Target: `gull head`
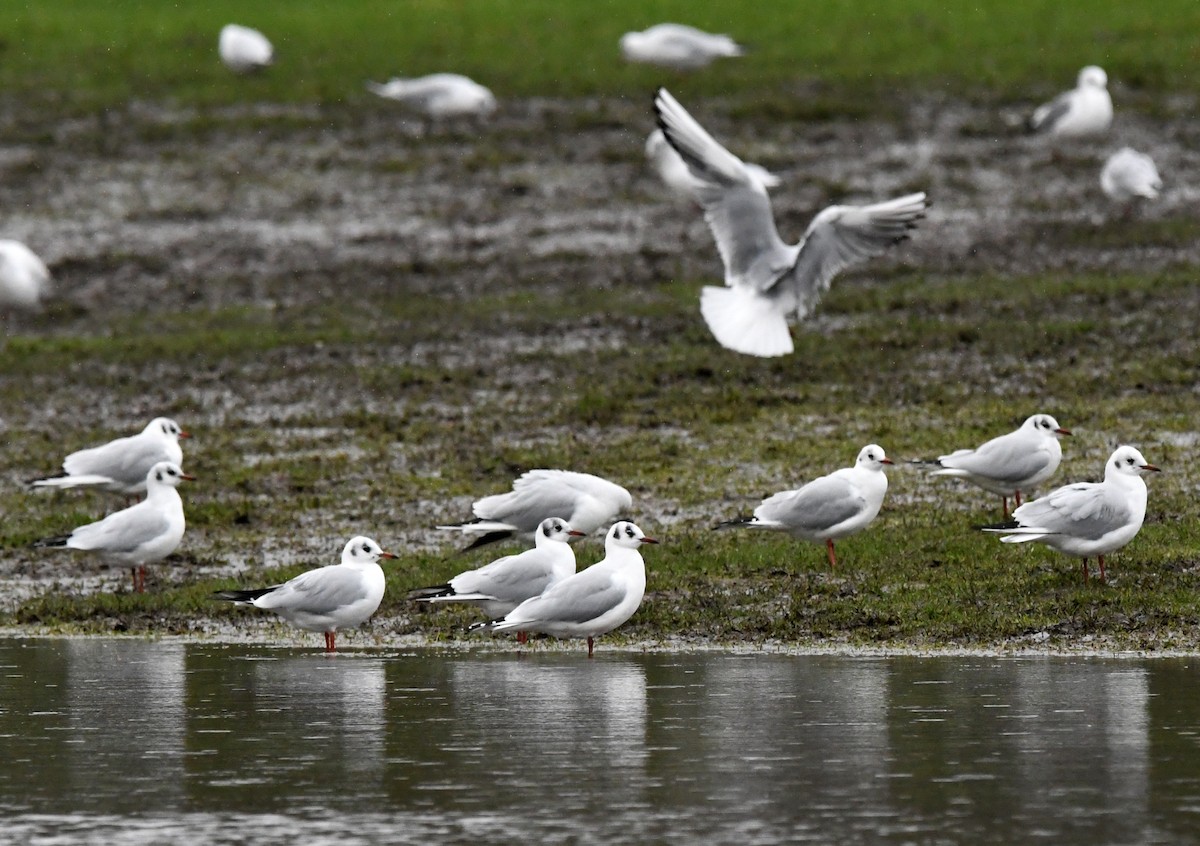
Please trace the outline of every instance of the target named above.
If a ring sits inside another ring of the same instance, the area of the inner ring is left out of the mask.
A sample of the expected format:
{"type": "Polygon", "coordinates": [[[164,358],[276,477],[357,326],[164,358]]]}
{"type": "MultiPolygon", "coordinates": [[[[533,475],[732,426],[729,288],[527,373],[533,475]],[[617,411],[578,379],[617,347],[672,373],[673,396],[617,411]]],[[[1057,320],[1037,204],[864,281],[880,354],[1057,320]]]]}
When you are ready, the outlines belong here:
{"type": "Polygon", "coordinates": [[[176,441],[181,438],[189,438],[192,436],[180,427],[178,423],[171,419],[163,417],[159,417],[151,421],[146,428],[146,431],[155,433],[176,441]]]}
{"type": "Polygon", "coordinates": [[[606,537],[606,547],[612,546],[630,549],[635,549],[646,543],[657,544],[657,540],[647,537],[637,525],[628,521],[619,521],[610,528],[606,537]]]}
{"type": "Polygon", "coordinates": [[[149,471],[147,475],[147,487],[162,486],[177,487],[183,481],[194,481],[195,477],[183,472],[179,465],[169,461],[163,461],[155,464],[149,471]]]}
{"type": "Polygon", "coordinates": [[[874,444],[869,444],[861,449],[856,460],[856,466],[877,471],[882,471],[884,466],[893,464],[881,446],[874,444]]]}
{"type": "Polygon", "coordinates": [[[1105,89],[1107,85],[1107,76],[1105,71],[1099,67],[1094,65],[1090,65],[1083,68],[1078,75],[1077,87],[1081,88],[1092,87],[1101,89],[1105,89]]]}
{"type": "Polygon", "coordinates": [[[1159,472],[1160,468],[1147,462],[1139,450],[1131,446],[1125,445],[1117,448],[1111,456],[1106,467],[1106,479],[1112,474],[1124,476],[1141,476],[1151,472],[1159,472]]]}
{"type": "Polygon", "coordinates": [[[395,559],[396,555],[385,551],[373,540],[364,536],[357,536],[349,541],[343,549],[342,558],[342,564],[364,564],[377,563],[381,558],[390,559],[395,559]]]}
{"type": "Polygon", "coordinates": [[[535,539],[538,545],[547,542],[567,542],[576,537],[584,537],[585,533],[572,529],[566,521],[560,518],[553,517],[544,519],[539,525],[535,539]]]}
{"type": "Polygon", "coordinates": [[[1022,428],[1030,429],[1040,435],[1057,437],[1072,434],[1070,431],[1060,426],[1054,417],[1047,414],[1036,414],[1031,416],[1022,424],[1022,428]]]}

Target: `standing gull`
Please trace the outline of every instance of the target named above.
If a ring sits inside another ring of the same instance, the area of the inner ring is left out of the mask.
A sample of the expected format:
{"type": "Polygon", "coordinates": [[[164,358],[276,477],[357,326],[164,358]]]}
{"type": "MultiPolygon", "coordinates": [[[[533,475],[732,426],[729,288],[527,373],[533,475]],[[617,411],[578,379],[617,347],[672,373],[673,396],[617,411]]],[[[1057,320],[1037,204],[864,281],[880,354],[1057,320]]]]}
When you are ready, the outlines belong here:
{"type": "Polygon", "coordinates": [[[395,559],[396,555],[385,551],[372,539],[358,535],[344,546],[340,563],[310,570],[280,585],[256,589],[219,591],[213,597],[256,606],[273,612],[294,625],[305,630],[324,633],[326,653],[336,652],[336,632],[343,628],[355,628],[368,619],[379,607],[385,591],[385,574],[377,561],[381,559],[395,559]]]}
{"type": "Polygon", "coordinates": [[[229,24],[222,28],[219,36],[218,49],[221,60],[230,69],[237,73],[244,74],[260,70],[272,64],[274,59],[274,50],[269,40],[258,30],[235,24],[229,24]]]}
{"type": "MultiPolygon", "coordinates": [[[[408,594],[408,598],[431,603],[462,602],[478,606],[492,619],[503,617],[525,600],[540,595],[551,585],[576,573],[576,559],[569,542],[572,537],[581,537],[584,533],[571,528],[563,519],[552,517],[542,521],[535,533],[535,547],[518,554],[500,558],[482,567],[461,573],[442,585],[415,589],[408,594]]],[[[524,642],[524,632],[518,632],[518,641],[524,642]]]]}
{"type": "Polygon", "coordinates": [[[145,565],[161,560],[175,551],[182,539],[185,529],[185,521],[182,501],[176,488],[183,480],[194,480],[193,476],[185,474],[176,463],[165,461],[155,464],[147,474],[145,482],[147,493],[146,499],[130,507],[112,514],[100,521],[82,526],[68,534],[37,540],[33,545],[40,548],[68,548],[95,552],[112,563],[130,566],[134,591],[145,592],[145,565]]]}
{"type": "Polygon", "coordinates": [[[40,307],[40,300],[50,292],[51,275],[43,261],[23,243],[9,239],[0,239],[0,308],[10,307],[34,311],[40,307]]]}
{"type": "Polygon", "coordinates": [[[625,488],[592,474],[560,470],[536,469],[527,472],[514,481],[512,492],[484,497],[473,504],[476,520],[459,525],[440,525],[438,529],[458,531],[474,539],[467,550],[519,535],[531,538],[541,521],[552,516],[560,516],[574,529],[585,534],[589,534],[610,523],[624,510],[632,507],[632,497],[625,488]]]}
{"type": "Polygon", "coordinates": [[[620,521],[613,525],[606,535],[605,558],[588,568],[556,583],[539,596],[526,600],[500,620],[473,625],[470,630],[504,631],[509,629],[540,632],[561,638],[586,638],[589,658],[593,655],[595,637],[613,630],[628,620],[640,606],[646,588],[646,572],[639,546],[657,543],[632,522],[620,521]]]}
{"type": "Polygon", "coordinates": [[[1035,131],[1049,134],[1056,137],[1078,137],[1102,134],[1109,129],[1113,116],[1112,98],[1107,90],[1107,75],[1099,66],[1085,66],[1079,73],[1076,88],[1065,92],[1035,110],[1029,121],[1030,128],[1035,131]]]}
{"type": "Polygon", "coordinates": [[[1016,507],[1021,505],[1021,495],[1045,481],[1055,472],[1061,462],[1062,452],[1059,438],[1072,432],[1061,427],[1052,415],[1036,414],[1026,419],[1017,430],[990,440],[974,449],[962,449],[939,457],[934,463],[938,468],[931,475],[959,478],[1002,497],[1003,517],[1008,518],[1008,497],[1014,497],[1016,507]]]}
{"type": "Polygon", "coordinates": [[[665,89],[659,89],[654,102],[659,124],[672,147],[678,152],[700,184],[697,194],[725,265],[726,288],[704,287],[701,298],[701,311],[712,333],[724,347],[746,354],[764,357],[786,355],[794,350],[786,318],[793,311],[800,320],[810,313],[837,273],[856,262],[881,254],[890,245],[906,238],[927,207],[926,195],[919,192],[869,206],[829,206],[812,220],[802,240],[796,245],[785,245],[777,232],[767,191],[750,173],[744,163],[713,139],[665,89]]]}
{"type": "Polygon", "coordinates": [[[748,528],[785,532],[799,539],[816,542],[825,541],[830,568],[837,568],[834,541],[861,531],[874,520],[880,510],[888,485],[884,467],[893,463],[879,445],[871,444],[861,448],[853,467],[840,469],[828,475],[816,479],[795,490],[778,493],[763,501],[754,511],[752,517],[722,523],[714,528],[748,528]]]}
{"type": "Polygon", "coordinates": [[[1098,557],[1100,580],[1106,580],[1104,556],[1123,547],[1135,537],[1143,524],[1147,501],[1147,488],[1143,477],[1146,473],[1159,471],[1158,467],[1148,463],[1138,450],[1130,446],[1119,446],[1106,463],[1103,482],[1073,484],[1058,488],[1046,496],[1027,503],[1013,511],[1013,520],[983,527],[983,531],[1003,533],[1002,541],[1006,543],[1037,541],[1066,554],[1082,558],[1084,581],[1088,579],[1088,557],[1098,557]]]}
{"type": "Polygon", "coordinates": [[[172,419],[159,417],[152,420],[139,434],[117,439],[100,446],[77,451],[67,456],[62,463],[62,472],[54,476],[32,480],[28,483],[35,488],[56,488],[93,487],[124,496],[133,496],[146,491],[148,471],[158,462],[165,461],[182,465],[182,450],[178,440],[192,437],[172,419]]]}
{"type": "Polygon", "coordinates": [[[1135,198],[1156,199],[1162,189],[1163,184],[1154,162],[1149,156],[1125,146],[1108,158],[1101,171],[1100,180],[1102,189],[1108,197],[1118,202],[1127,202],[1135,198]]]}
{"type": "Polygon", "coordinates": [[[706,66],[718,58],[743,56],[744,50],[729,35],[712,34],[687,25],[671,23],[663,23],[652,26],[645,30],[624,33],[619,42],[620,50],[627,61],[652,64],[680,70],[695,70],[706,66]]]}

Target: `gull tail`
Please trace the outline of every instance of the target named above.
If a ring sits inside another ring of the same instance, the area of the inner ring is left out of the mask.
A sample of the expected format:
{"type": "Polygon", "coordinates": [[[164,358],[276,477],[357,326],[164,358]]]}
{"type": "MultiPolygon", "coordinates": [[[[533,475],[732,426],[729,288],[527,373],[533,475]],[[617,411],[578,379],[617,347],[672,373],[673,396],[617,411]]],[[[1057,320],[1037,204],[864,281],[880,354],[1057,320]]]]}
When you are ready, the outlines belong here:
{"type": "Polygon", "coordinates": [[[65,548],[71,537],[70,533],[64,535],[54,536],[40,539],[33,542],[32,545],[33,548],[65,548]]]}
{"type": "Polygon", "coordinates": [[[439,530],[456,531],[469,536],[475,536],[470,544],[461,551],[467,552],[492,543],[509,539],[516,535],[512,525],[493,521],[477,520],[459,525],[439,525],[434,527],[439,530]]]}
{"type": "Polygon", "coordinates": [[[242,603],[249,603],[275,590],[276,586],[267,588],[236,590],[227,590],[215,592],[210,598],[226,600],[242,603]]]}
{"type": "Polygon", "coordinates": [[[55,476],[30,480],[26,484],[32,488],[49,488],[66,489],[78,487],[89,487],[110,484],[114,481],[106,476],[94,474],[76,475],[70,475],[64,473],[55,476]]]}
{"type": "Polygon", "coordinates": [[[492,632],[495,626],[504,621],[501,619],[474,623],[468,626],[467,630],[469,633],[476,632],[492,632]]]}
{"type": "Polygon", "coordinates": [[[727,521],[722,522],[713,527],[713,531],[725,529],[747,527],[758,521],[752,516],[750,517],[742,517],[727,521]]]}
{"type": "Polygon", "coordinates": [[[448,583],[443,585],[426,587],[410,590],[407,595],[407,599],[426,602],[445,597],[454,597],[454,590],[448,583]]]}
{"type": "Polygon", "coordinates": [[[785,316],[779,312],[771,301],[753,292],[742,289],[707,286],[701,292],[701,312],[712,334],[722,346],[740,353],[761,357],[775,357],[793,353],[794,347],[785,316]]]}
{"type": "Polygon", "coordinates": [[[984,525],[977,527],[983,531],[993,533],[1006,533],[1000,540],[1006,543],[1023,543],[1038,540],[1055,533],[1040,528],[1025,526],[1015,520],[1011,520],[1003,522],[984,525]]]}

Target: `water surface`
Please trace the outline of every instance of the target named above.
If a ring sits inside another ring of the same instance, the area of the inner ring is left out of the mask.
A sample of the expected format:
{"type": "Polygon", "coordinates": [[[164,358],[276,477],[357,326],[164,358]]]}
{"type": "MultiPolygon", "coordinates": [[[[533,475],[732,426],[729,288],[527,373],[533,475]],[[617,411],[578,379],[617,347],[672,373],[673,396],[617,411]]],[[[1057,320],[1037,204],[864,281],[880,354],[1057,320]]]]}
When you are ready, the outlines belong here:
{"type": "Polygon", "coordinates": [[[0,640],[0,838],[22,843],[446,843],[450,842],[625,843],[1175,843],[1200,841],[1200,683],[1191,661],[1040,658],[881,658],[600,652],[592,662],[576,653],[353,652],[336,656],[261,647],[99,639],[27,640],[0,640]]]}

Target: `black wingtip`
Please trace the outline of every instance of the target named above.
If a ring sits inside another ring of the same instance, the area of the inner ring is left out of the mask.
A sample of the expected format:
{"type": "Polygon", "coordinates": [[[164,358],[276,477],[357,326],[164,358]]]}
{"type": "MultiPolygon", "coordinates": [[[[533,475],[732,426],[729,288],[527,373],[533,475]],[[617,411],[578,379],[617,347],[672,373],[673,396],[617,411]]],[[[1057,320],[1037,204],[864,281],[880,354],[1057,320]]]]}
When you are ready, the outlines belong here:
{"type": "Polygon", "coordinates": [[[974,528],[981,531],[988,530],[1000,531],[1001,530],[1011,530],[1021,528],[1020,522],[1015,520],[1009,520],[996,523],[975,526],[974,528]]]}
{"type": "Polygon", "coordinates": [[[752,517],[742,517],[727,521],[722,522],[713,527],[713,531],[739,527],[754,523],[756,518],[752,517]]]}
{"type": "Polygon", "coordinates": [[[36,540],[31,544],[32,548],[60,548],[65,547],[71,536],[70,534],[49,537],[36,540]]]}
{"type": "Polygon", "coordinates": [[[428,601],[437,597],[450,596],[456,593],[449,583],[441,585],[414,589],[408,592],[406,598],[410,600],[421,601],[428,601]]]}
{"type": "Polygon", "coordinates": [[[210,598],[238,602],[250,602],[275,590],[275,586],[266,588],[233,590],[225,590],[216,592],[210,595],[210,598]]]}
{"type": "Polygon", "coordinates": [[[513,537],[514,533],[510,531],[498,531],[494,532],[489,532],[477,538],[470,544],[461,550],[463,553],[497,542],[513,537]]]}

